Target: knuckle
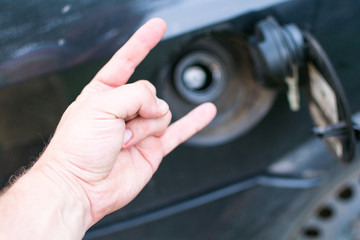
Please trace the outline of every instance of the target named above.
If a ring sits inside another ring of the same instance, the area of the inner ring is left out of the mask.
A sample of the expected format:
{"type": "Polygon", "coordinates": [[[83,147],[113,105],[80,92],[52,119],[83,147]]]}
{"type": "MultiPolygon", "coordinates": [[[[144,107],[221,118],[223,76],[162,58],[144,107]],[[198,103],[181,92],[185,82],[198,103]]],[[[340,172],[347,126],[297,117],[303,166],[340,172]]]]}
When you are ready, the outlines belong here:
{"type": "Polygon", "coordinates": [[[150,81],[146,80],[139,80],[138,83],[142,84],[144,86],[154,95],[156,95],[156,89],[155,87],[150,81]]]}
{"type": "Polygon", "coordinates": [[[97,94],[99,95],[91,95],[85,96],[87,97],[81,100],[85,102],[89,105],[92,106],[94,106],[103,105],[105,101],[105,97],[101,94],[97,94]]]}
{"type": "Polygon", "coordinates": [[[167,124],[168,126],[170,123],[172,118],[172,114],[171,111],[168,111],[167,115],[165,116],[167,124]]]}
{"type": "Polygon", "coordinates": [[[141,94],[145,94],[149,92],[149,88],[143,83],[145,82],[140,81],[136,81],[138,82],[133,83],[133,86],[137,86],[136,87],[141,94]]]}

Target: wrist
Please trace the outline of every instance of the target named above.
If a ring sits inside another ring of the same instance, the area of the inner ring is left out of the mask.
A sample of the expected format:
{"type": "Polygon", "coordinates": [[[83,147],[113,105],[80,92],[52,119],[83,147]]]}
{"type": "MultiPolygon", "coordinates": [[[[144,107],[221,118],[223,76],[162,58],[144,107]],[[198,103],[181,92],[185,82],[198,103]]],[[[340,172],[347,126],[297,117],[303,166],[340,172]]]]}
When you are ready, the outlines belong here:
{"type": "Polygon", "coordinates": [[[44,181],[44,188],[53,192],[53,196],[56,196],[57,204],[61,205],[64,214],[65,214],[64,218],[70,218],[74,219],[74,213],[76,213],[76,221],[73,221],[73,224],[78,225],[76,228],[78,230],[84,227],[84,232],[93,225],[93,219],[91,215],[91,205],[86,193],[80,183],[80,180],[76,178],[73,174],[68,171],[56,161],[51,160],[44,154],[33,167],[30,173],[38,175],[38,177],[44,181]]]}
{"type": "Polygon", "coordinates": [[[1,221],[0,226],[0,238],[11,239],[26,239],[29,235],[37,239],[81,239],[92,223],[90,212],[90,206],[89,202],[84,195],[83,190],[65,173],[60,169],[56,168],[46,161],[40,159],[37,163],[0,197],[0,214],[8,221],[1,221]]]}

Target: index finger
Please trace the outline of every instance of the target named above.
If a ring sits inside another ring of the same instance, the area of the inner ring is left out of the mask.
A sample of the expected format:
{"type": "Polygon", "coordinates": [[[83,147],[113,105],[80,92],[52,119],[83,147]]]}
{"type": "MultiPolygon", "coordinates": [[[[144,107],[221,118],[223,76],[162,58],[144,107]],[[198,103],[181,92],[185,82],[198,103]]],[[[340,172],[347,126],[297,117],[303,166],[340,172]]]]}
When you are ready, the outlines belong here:
{"type": "Polygon", "coordinates": [[[137,30],[129,40],[119,49],[105,66],[99,71],[91,82],[84,88],[83,92],[101,92],[124,85],[128,80],[140,62],[145,58],[152,48],[154,48],[164,35],[166,30],[166,23],[161,18],[155,18],[150,20],[137,30]]]}

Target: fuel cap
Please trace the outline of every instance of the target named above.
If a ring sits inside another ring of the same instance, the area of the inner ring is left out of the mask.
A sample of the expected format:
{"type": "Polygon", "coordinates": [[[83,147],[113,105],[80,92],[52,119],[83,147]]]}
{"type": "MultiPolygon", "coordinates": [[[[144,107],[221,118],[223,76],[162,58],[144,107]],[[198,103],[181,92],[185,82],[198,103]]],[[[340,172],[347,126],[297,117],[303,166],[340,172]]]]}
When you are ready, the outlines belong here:
{"type": "Polygon", "coordinates": [[[283,90],[287,90],[290,108],[295,111],[299,105],[299,88],[303,87],[306,92],[310,113],[315,126],[313,130],[316,136],[322,139],[336,158],[344,162],[350,162],[353,158],[355,150],[355,140],[354,127],[352,122],[350,109],[342,86],[334,68],[325,52],[317,41],[310,33],[301,31],[295,24],[289,24],[281,27],[274,18],[270,17],[261,21],[256,25],[255,34],[249,38],[251,52],[255,70],[257,77],[264,85],[283,90]]]}

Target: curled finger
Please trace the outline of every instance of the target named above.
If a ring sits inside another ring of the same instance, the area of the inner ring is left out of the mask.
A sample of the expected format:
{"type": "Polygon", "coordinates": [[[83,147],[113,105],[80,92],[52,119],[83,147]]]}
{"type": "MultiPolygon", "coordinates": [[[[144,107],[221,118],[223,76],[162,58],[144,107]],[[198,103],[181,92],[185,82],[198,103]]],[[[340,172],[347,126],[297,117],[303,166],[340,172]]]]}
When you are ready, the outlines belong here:
{"type": "Polygon", "coordinates": [[[98,118],[104,118],[111,116],[129,121],[137,116],[143,118],[149,118],[149,119],[162,117],[166,115],[169,110],[168,104],[164,101],[157,98],[153,88],[148,86],[150,83],[146,81],[139,81],[131,84],[127,84],[101,94],[93,98],[91,109],[96,113],[98,118]]]}
{"type": "Polygon", "coordinates": [[[123,148],[127,148],[136,144],[146,138],[150,136],[161,136],[166,130],[170,123],[171,119],[171,113],[170,111],[164,116],[159,118],[147,119],[139,117],[134,119],[130,121],[126,124],[126,129],[124,139],[124,143],[123,148]]]}

